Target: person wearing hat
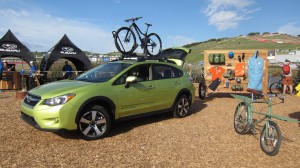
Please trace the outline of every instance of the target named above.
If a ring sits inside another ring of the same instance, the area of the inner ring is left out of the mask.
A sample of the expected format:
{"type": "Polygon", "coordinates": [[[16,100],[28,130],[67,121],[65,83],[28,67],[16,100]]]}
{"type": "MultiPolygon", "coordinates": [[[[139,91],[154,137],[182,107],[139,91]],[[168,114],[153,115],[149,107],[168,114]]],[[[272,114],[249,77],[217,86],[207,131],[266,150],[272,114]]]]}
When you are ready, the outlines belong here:
{"type": "Polygon", "coordinates": [[[12,71],[14,67],[15,66],[10,66],[8,65],[6,60],[4,60],[3,63],[3,71],[12,71]]]}
{"type": "Polygon", "coordinates": [[[34,77],[35,79],[35,74],[37,70],[37,68],[34,62],[35,61],[30,61],[30,68],[29,77],[29,81],[28,86],[29,84],[29,90],[35,87],[36,86],[35,81],[34,77]]]}
{"type": "Polygon", "coordinates": [[[287,87],[288,86],[290,90],[290,95],[292,95],[293,87],[293,78],[292,71],[290,65],[290,61],[286,59],[283,66],[282,67],[282,72],[284,76],[282,80],[283,88],[283,94],[286,93],[287,87]],[[285,69],[287,68],[288,70],[285,69]]]}

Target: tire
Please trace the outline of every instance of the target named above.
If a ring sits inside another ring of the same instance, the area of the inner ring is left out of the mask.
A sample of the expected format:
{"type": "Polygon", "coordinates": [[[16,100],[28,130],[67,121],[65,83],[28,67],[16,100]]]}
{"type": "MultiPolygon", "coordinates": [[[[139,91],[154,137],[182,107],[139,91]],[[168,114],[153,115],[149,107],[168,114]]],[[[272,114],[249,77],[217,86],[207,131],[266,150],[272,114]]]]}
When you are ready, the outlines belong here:
{"type": "Polygon", "coordinates": [[[282,83],[277,82],[272,84],[271,84],[269,89],[270,91],[270,93],[274,94],[278,94],[282,93],[283,89],[283,87],[282,83]]]}
{"type": "Polygon", "coordinates": [[[261,148],[267,155],[272,156],[276,155],[279,151],[281,144],[282,136],[279,128],[276,123],[272,122],[269,122],[269,129],[268,133],[270,137],[267,140],[266,135],[266,129],[267,123],[264,127],[261,132],[260,139],[260,146],[261,148]]]}
{"type": "Polygon", "coordinates": [[[206,98],[206,87],[204,83],[200,82],[199,84],[198,93],[200,99],[203,100],[206,98]]]}
{"type": "Polygon", "coordinates": [[[234,118],[234,128],[237,133],[241,135],[246,134],[250,129],[250,127],[248,123],[247,124],[248,114],[248,108],[245,102],[240,102],[237,106],[235,111],[234,118]]]}
{"type": "Polygon", "coordinates": [[[80,115],[79,119],[77,122],[77,129],[83,138],[83,139],[90,140],[94,140],[105,137],[106,135],[110,130],[111,125],[112,121],[110,116],[108,112],[104,107],[97,105],[93,106],[85,109],[80,115]]]}
{"type": "Polygon", "coordinates": [[[185,117],[189,114],[190,110],[191,102],[187,96],[185,95],[181,95],[176,101],[175,107],[173,112],[173,116],[176,118],[181,118],[185,117]]]}
{"type": "Polygon", "coordinates": [[[162,50],[162,45],[161,38],[155,33],[150,33],[147,37],[147,38],[146,42],[147,40],[146,46],[147,54],[150,56],[155,56],[159,55],[162,50]]]}
{"type": "Polygon", "coordinates": [[[137,48],[136,37],[134,33],[130,28],[126,27],[120,27],[122,28],[118,29],[114,37],[114,42],[116,47],[118,51],[125,55],[128,55],[133,53],[133,51],[137,48]]]}

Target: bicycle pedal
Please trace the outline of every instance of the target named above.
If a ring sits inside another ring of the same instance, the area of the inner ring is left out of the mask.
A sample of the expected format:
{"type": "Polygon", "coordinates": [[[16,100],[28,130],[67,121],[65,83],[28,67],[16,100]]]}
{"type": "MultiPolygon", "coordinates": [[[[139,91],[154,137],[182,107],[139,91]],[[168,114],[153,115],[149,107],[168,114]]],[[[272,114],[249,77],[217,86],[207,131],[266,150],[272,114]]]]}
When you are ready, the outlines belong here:
{"type": "Polygon", "coordinates": [[[250,129],[251,133],[255,135],[257,132],[254,128],[252,128],[250,129]]]}

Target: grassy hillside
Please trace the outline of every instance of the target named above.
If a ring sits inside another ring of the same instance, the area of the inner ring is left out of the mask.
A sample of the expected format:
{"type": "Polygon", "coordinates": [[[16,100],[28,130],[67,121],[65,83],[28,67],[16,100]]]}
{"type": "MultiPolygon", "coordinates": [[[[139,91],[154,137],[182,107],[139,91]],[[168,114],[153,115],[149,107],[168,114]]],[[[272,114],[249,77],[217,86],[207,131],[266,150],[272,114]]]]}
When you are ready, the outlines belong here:
{"type": "Polygon", "coordinates": [[[186,47],[192,49],[192,52],[188,55],[187,60],[187,62],[192,63],[198,62],[203,60],[203,51],[206,50],[219,50],[224,49],[228,50],[233,49],[265,49],[288,50],[295,50],[296,48],[300,48],[300,37],[278,34],[267,34],[267,35],[245,36],[236,37],[232,38],[212,39],[204,42],[200,42],[186,45],[183,47],[186,47]]]}

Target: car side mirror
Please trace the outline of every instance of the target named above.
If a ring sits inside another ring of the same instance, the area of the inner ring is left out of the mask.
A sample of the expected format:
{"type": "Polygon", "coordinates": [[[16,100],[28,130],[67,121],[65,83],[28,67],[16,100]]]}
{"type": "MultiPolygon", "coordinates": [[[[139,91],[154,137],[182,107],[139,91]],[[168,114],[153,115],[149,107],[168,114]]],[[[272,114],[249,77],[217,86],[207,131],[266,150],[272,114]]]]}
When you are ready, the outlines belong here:
{"type": "Polygon", "coordinates": [[[126,79],[125,88],[128,88],[130,84],[135,83],[137,83],[137,77],[135,76],[128,76],[126,79]]]}

